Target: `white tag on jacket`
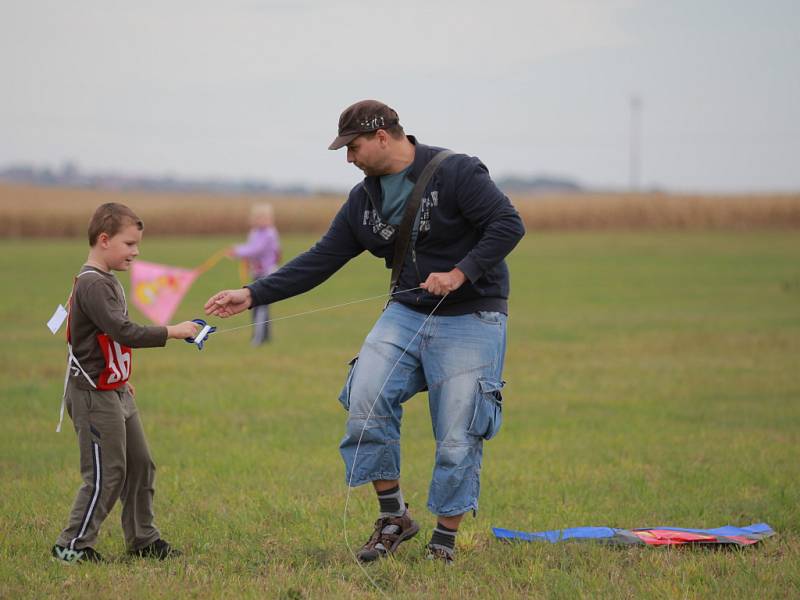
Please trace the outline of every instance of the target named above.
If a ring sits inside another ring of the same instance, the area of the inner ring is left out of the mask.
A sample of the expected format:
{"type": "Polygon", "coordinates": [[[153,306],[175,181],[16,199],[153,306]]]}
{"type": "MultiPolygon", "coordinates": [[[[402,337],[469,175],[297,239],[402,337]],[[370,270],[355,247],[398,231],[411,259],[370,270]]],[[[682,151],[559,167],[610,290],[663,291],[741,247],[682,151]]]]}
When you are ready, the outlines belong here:
{"type": "Polygon", "coordinates": [[[47,327],[49,328],[53,335],[55,335],[61,327],[66,319],[68,313],[64,307],[60,303],[55,310],[53,314],[47,323],[47,327]]]}

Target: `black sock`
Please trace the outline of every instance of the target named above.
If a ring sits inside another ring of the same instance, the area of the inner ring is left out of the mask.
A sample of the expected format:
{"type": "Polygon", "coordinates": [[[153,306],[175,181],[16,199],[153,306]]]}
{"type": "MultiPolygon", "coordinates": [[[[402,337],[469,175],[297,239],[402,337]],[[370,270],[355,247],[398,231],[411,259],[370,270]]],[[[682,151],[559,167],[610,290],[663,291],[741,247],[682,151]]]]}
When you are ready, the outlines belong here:
{"type": "Polygon", "coordinates": [[[453,550],[455,546],[455,544],[457,529],[452,529],[444,525],[440,522],[438,522],[433,532],[430,543],[432,545],[441,546],[453,550]]]}
{"type": "Polygon", "coordinates": [[[405,506],[399,484],[391,488],[377,493],[380,509],[380,517],[398,517],[403,515],[405,511],[405,506]]]}

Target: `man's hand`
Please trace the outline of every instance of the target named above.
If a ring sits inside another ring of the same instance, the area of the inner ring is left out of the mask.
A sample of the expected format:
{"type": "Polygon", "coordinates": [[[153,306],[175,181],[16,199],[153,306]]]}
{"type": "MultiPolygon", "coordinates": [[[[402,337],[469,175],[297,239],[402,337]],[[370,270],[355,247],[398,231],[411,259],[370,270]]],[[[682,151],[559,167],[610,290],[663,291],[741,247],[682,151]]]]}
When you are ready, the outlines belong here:
{"type": "Polygon", "coordinates": [[[422,288],[434,295],[443,296],[457,289],[466,281],[466,277],[460,269],[456,268],[446,273],[431,273],[424,282],[420,284],[422,288]]]}
{"type": "Polygon", "coordinates": [[[212,315],[225,318],[238,314],[248,309],[252,304],[252,295],[248,288],[226,290],[219,292],[210,298],[204,306],[206,315],[212,315]]]}
{"type": "Polygon", "coordinates": [[[167,326],[167,334],[168,338],[179,339],[184,339],[196,336],[199,331],[199,325],[191,321],[185,321],[178,324],[167,326]]]}
{"type": "Polygon", "coordinates": [[[135,397],[135,388],[133,384],[129,381],[128,380],[127,385],[128,389],[131,396],[135,397]]]}

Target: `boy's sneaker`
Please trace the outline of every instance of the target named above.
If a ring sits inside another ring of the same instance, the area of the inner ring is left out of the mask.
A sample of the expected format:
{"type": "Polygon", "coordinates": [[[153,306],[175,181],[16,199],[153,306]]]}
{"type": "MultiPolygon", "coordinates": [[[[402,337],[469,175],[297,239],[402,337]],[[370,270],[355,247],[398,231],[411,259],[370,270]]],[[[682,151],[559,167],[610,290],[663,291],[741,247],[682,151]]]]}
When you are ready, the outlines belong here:
{"type": "Polygon", "coordinates": [[[427,559],[438,561],[442,561],[448,565],[453,563],[455,556],[455,550],[438,544],[431,544],[429,543],[426,548],[427,550],[427,559]]]}
{"type": "Polygon", "coordinates": [[[412,519],[407,509],[401,517],[381,517],[375,523],[374,530],[370,538],[357,553],[357,557],[360,562],[371,562],[393,553],[401,543],[411,538],[419,532],[419,524],[412,519]]]}
{"type": "Polygon", "coordinates": [[[159,538],[150,544],[136,550],[129,551],[129,554],[144,558],[154,558],[159,560],[163,560],[169,557],[175,557],[179,556],[183,553],[172,546],[164,540],[159,538]]]}
{"type": "Polygon", "coordinates": [[[86,562],[92,562],[97,563],[105,561],[100,554],[90,547],[74,550],[55,544],[50,551],[54,559],[65,564],[76,564],[86,562]]]}

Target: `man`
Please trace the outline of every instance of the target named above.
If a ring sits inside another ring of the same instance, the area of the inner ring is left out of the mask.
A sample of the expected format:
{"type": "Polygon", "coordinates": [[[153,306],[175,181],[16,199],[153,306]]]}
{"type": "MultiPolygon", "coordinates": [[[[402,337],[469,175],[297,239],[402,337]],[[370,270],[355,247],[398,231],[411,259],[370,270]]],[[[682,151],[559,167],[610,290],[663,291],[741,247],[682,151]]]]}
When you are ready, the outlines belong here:
{"type": "MultiPolygon", "coordinates": [[[[377,494],[381,512],[370,538],[357,555],[365,563],[393,553],[399,545],[419,532],[400,491],[400,429],[403,402],[427,388],[436,446],[435,464],[427,508],[438,517],[428,548],[428,557],[452,562],[458,525],[466,512],[477,510],[483,439],[490,439],[500,428],[509,276],[504,259],[525,233],[518,212],[490,179],[487,168],[476,158],[454,153],[443,160],[425,188],[412,228],[402,232],[410,238],[391,300],[365,340],[339,398],[349,414],[340,450],[345,463],[347,485],[356,486],[371,482],[377,494]]],[[[339,117],[338,134],[329,149],[347,148],[347,161],[362,170],[367,177],[353,188],[325,235],[311,248],[274,273],[243,288],[219,292],[206,302],[206,314],[227,317],[255,306],[272,303],[307,291],[323,282],[346,263],[366,249],[392,267],[396,245],[407,199],[426,165],[441,149],[423,145],[404,132],[396,112],[381,102],[366,99],[347,108],[339,117]]]]}

